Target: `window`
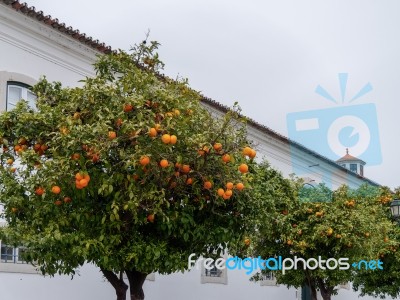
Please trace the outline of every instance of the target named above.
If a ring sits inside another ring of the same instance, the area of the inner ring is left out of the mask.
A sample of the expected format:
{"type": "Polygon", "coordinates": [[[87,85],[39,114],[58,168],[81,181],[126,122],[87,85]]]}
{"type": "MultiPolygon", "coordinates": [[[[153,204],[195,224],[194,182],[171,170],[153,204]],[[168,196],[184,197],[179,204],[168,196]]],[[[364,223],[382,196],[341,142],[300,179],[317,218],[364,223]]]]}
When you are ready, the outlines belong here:
{"type": "Polygon", "coordinates": [[[360,175],[363,176],[364,176],[363,165],[360,165],[360,175]]]}
{"type": "Polygon", "coordinates": [[[357,164],[350,164],[350,171],[357,173],[357,164]]]}
{"type": "Polygon", "coordinates": [[[1,244],[1,262],[6,263],[26,263],[23,259],[24,248],[20,247],[20,248],[9,246],[5,244],[1,244]]]}
{"type": "Polygon", "coordinates": [[[27,263],[23,258],[25,250],[25,247],[13,247],[6,244],[0,241],[0,272],[13,273],[36,274],[38,274],[36,267],[32,265],[27,263]]]}
{"type": "MultiPolygon", "coordinates": [[[[202,268],[201,273],[201,282],[202,284],[207,283],[211,283],[228,284],[227,277],[227,268],[219,269],[214,265],[215,261],[214,261],[211,269],[209,269],[205,268],[203,263],[201,264],[202,268]]],[[[224,255],[223,258],[226,259],[226,255],[224,255]]]]}
{"type": "Polygon", "coordinates": [[[263,286],[279,286],[276,281],[276,278],[274,273],[273,272],[269,272],[267,273],[263,273],[261,276],[260,285],[263,286]]]}
{"type": "Polygon", "coordinates": [[[222,273],[222,270],[216,268],[215,264],[212,268],[213,269],[205,269],[205,276],[214,277],[221,277],[222,273]]]}
{"type": "Polygon", "coordinates": [[[29,86],[25,84],[17,82],[12,82],[10,80],[7,84],[7,104],[6,109],[9,110],[13,109],[16,105],[19,100],[23,99],[28,101],[29,106],[33,108],[35,107],[36,95],[30,91],[29,86]]]}

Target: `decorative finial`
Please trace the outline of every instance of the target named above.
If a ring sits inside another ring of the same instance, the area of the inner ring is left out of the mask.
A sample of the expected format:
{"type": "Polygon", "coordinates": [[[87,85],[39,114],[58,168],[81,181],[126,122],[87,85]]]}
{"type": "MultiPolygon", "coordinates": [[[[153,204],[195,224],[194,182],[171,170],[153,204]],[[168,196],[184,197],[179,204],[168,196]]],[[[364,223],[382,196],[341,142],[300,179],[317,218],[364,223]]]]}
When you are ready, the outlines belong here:
{"type": "Polygon", "coordinates": [[[348,148],[346,148],[346,154],[349,154],[348,148]]]}

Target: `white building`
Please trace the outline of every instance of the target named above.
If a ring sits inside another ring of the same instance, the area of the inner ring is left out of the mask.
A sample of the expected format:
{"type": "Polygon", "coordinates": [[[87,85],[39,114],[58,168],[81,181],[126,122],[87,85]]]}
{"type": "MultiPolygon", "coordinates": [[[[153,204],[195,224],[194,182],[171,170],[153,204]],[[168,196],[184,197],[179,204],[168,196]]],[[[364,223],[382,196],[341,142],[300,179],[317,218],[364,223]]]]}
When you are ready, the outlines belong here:
{"type": "MultiPolygon", "coordinates": [[[[15,100],[21,98],[34,99],[27,87],[34,85],[42,75],[46,75],[49,81],[60,81],[67,86],[79,85],[78,81],[85,77],[94,75],[92,65],[97,55],[109,53],[111,48],[41,12],[15,0],[0,0],[0,110],[4,111],[12,106],[15,100]]],[[[79,271],[80,275],[71,280],[69,276],[58,276],[49,279],[37,274],[33,267],[22,263],[18,257],[18,250],[2,245],[0,264],[0,299],[24,300],[71,299],[78,300],[91,299],[106,300],[115,298],[114,290],[95,267],[87,265],[79,271]]],[[[250,283],[246,274],[241,271],[225,271],[220,274],[206,274],[204,270],[193,270],[189,273],[164,276],[156,274],[149,277],[144,286],[146,299],[211,299],[300,299],[300,294],[294,289],[288,289],[284,286],[276,287],[272,280],[261,283],[250,283]]],[[[375,185],[377,184],[329,159],[318,154],[254,121],[249,121],[249,136],[256,143],[259,157],[265,157],[272,166],[280,170],[286,176],[292,173],[294,164],[308,182],[330,182],[333,189],[345,183],[355,188],[365,182],[375,185]]],[[[225,113],[227,108],[208,98],[203,98],[203,104],[217,114],[225,113]]],[[[333,299],[357,299],[357,294],[342,288],[339,295],[333,299]]]]}

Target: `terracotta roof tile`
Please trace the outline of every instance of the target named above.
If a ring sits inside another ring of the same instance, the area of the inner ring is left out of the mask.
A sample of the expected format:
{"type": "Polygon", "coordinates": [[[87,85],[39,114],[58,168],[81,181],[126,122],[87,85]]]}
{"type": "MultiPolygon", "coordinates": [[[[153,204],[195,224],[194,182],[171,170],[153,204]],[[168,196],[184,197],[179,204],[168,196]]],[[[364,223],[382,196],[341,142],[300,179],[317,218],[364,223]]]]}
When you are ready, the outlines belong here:
{"type": "Polygon", "coordinates": [[[62,23],[56,18],[53,19],[50,15],[46,15],[46,17],[42,11],[36,11],[35,6],[28,6],[27,2],[22,3],[17,0],[0,0],[1,1],[8,6],[21,13],[27,16],[37,20],[49,26],[51,26],[55,29],[81,42],[97,51],[101,52],[106,54],[112,52],[111,47],[99,42],[98,40],[94,40],[90,37],[84,34],[80,34],[78,30],[75,30],[71,27],[66,27],[65,23],[62,23]]]}

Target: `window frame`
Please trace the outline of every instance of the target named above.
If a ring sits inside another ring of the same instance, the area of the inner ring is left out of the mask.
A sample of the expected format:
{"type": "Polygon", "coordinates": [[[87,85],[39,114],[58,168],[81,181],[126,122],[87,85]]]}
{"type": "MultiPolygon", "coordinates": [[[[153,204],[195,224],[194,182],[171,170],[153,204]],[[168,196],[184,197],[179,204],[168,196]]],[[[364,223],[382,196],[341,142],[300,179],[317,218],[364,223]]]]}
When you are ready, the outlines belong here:
{"type": "Polygon", "coordinates": [[[355,163],[350,163],[349,167],[350,171],[357,173],[358,173],[358,165],[355,163]],[[355,170],[351,169],[355,167],[355,170]]]}
{"type": "MultiPolygon", "coordinates": [[[[227,269],[226,267],[221,270],[218,270],[214,265],[213,269],[209,270],[205,269],[204,263],[201,263],[201,284],[212,283],[223,284],[227,285],[228,283],[228,276],[227,269]],[[218,276],[210,276],[211,272],[215,268],[217,270],[218,276]]],[[[226,253],[220,257],[225,259],[226,262],[227,257],[226,253]]],[[[203,258],[198,258],[202,261],[203,261],[203,258]]],[[[213,263],[215,264],[215,259],[213,263]]]]}
{"type": "MultiPolygon", "coordinates": [[[[7,112],[10,108],[9,97],[9,92],[10,87],[16,87],[21,88],[22,92],[21,93],[21,98],[16,101],[18,101],[22,99],[26,100],[31,107],[35,109],[35,103],[32,103],[28,98],[29,93],[35,96],[35,100],[36,100],[36,96],[31,90],[31,86],[30,85],[23,82],[8,80],[6,84],[6,95],[5,108],[7,112]]],[[[16,107],[13,105],[12,105],[12,106],[16,107]]]]}

